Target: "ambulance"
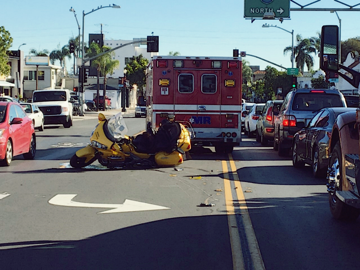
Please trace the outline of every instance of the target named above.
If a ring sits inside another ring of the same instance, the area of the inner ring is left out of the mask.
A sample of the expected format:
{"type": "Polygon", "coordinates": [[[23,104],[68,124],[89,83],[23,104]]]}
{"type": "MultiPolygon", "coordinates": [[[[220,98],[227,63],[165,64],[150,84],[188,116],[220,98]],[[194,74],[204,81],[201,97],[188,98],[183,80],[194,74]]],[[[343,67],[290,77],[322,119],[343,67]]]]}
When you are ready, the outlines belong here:
{"type": "Polygon", "coordinates": [[[240,146],[241,136],[241,112],[242,94],[241,90],[242,80],[242,62],[240,57],[194,57],[172,56],[154,56],[148,65],[146,73],[146,91],[147,109],[146,122],[152,129],[156,130],[161,122],[170,114],[175,115],[175,121],[190,122],[194,135],[191,141],[192,146],[214,146],[216,151],[220,153],[232,153],[234,146],[240,146]]]}

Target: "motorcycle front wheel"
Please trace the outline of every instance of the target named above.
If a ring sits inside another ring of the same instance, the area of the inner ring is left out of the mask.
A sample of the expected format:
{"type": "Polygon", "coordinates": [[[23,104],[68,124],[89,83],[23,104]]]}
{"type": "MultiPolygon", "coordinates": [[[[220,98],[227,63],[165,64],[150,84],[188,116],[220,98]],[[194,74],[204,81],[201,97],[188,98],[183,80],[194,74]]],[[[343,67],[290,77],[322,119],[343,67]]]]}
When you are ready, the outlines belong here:
{"type": "Polygon", "coordinates": [[[95,159],[92,159],[87,162],[86,161],[86,157],[79,157],[75,154],[71,157],[70,161],[70,165],[75,168],[82,168],[87,166],[94,162],[95,159]]]}

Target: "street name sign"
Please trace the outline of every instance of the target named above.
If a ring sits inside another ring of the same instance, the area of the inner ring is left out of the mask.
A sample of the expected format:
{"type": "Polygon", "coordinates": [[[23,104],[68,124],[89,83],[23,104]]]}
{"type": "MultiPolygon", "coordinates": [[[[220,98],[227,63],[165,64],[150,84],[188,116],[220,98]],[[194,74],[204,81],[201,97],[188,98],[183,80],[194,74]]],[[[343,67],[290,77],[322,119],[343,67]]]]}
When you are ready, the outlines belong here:
{"type": "Polygon", "coordinates": [[[290,0],[244,0],[244,17],[247,19],[261,18],[266,19],[270,19],[290,18],[290,0]],[[270,16],[268,18],[269,14],[273,14],[274,17],[270,16]]]}
{"type": "Polygon", "coordinates": [[[287,75],[298,75],[299,71],[299,68],[287,68],[287,75]]]}

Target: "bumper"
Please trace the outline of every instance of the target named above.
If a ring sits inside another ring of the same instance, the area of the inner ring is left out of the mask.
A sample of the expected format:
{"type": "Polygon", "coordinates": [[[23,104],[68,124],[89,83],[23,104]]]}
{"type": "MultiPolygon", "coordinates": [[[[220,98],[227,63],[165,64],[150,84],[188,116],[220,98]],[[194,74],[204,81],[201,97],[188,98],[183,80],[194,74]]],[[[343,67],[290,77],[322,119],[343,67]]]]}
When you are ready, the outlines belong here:
{"type": "Polygon", "coordinates": [[[68,116],[66,115],[59,115],[57,116],[44,116],[44,123],[45,125],[50,124],[62,124],[66,123],[66,122],[68,118],[68,116]]]}

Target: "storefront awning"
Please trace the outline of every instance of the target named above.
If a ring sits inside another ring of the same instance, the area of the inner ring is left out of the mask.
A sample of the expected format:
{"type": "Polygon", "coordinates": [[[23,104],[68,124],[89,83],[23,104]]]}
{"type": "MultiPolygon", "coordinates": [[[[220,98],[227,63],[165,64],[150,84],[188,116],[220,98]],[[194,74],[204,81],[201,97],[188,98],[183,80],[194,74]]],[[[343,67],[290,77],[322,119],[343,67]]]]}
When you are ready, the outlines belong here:
{"type": "Polygon", "coordinates": [[[15,87],[15,84],[4,81],[1,81],[0,79],[0,87],[15,87]]]}

